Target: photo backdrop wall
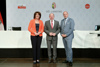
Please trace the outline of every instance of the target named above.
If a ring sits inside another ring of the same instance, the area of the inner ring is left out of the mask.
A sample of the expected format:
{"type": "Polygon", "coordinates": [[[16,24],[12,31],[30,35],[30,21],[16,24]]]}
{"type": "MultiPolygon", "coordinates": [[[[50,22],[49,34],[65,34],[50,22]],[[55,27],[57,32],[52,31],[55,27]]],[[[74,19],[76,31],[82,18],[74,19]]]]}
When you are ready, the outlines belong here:
{"type": "Polygon", "coordinates": [[[75,29],[78,30],[93,30],[95,29],[95,25],[100,25],[100,7],[99,9],[100,5],[100,0],[6,0],[6,8],[7,16],[6,14],[7,18],[7,30],[9,30],[9,28],[14,27],[21,27],[23,31],[24,30],[27,30],[30,20],[33,19],[33,15],[35,11],[40,11],[42,13],[42,17],[41,20],[43,20],[44,24],[46,20],[49,20],[49,15],[50,13],[54,13],[55,15],[55,20],[58,20],[60,22],[63,18],[63,11],[68,11],[69,15],[69,17],[73,18],[75,22],[75,29]]]}

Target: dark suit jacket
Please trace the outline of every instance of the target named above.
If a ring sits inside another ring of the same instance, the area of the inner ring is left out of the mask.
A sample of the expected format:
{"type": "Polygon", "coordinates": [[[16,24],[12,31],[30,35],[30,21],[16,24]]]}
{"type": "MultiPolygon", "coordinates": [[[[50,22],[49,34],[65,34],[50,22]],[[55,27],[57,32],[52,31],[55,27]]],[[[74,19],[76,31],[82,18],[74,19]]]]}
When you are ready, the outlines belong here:
{"type": "Polygon", "coordinates": [[[51,39],[56,40],[57,40],[57,36],[60,31],[60,29],[59,22],[55,20],[54,21],[54,26],[52,30],[50,20],[46,21],[45,24],[44,31],[47,35],[46,39],[49,40],[53,40],[51,39]],[[56,36],[50,36],[49,33],[51,32],[56,33],[56,36]]]}

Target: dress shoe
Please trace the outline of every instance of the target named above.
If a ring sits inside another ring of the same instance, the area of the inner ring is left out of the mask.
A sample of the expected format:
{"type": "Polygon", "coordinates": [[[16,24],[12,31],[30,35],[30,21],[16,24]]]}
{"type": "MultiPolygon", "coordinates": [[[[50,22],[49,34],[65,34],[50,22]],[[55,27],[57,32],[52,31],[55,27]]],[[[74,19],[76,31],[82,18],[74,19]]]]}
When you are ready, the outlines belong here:
{"type": "Polygon", "coordinates": [[[56,63],[56,60],[54,58],[53,62],[56,63]]]}
{"type": "Polygon", "coordinates": [[[69,66],[72,66],[74,64],[71,62],[69,62],[69,66]]]}
{"type": "Polygon", "coordinates": [[[36,61],[33,61],[34,64],[36,64],[36,61]]]}
{"type": "Polygon", "coordinates": [[[37,61],[37,63],[40,63],[40,61],[37,61]]]}
{"type": "Polygon", "coordinates": [[[51,63],[51,59],[49,59],[48,63],[51,63]]]}
{"type": "Polygon", "coordinates": [[[64,63],[68,63],[68,61],[64,60],[66,61],[61,62],[64,63]]]}

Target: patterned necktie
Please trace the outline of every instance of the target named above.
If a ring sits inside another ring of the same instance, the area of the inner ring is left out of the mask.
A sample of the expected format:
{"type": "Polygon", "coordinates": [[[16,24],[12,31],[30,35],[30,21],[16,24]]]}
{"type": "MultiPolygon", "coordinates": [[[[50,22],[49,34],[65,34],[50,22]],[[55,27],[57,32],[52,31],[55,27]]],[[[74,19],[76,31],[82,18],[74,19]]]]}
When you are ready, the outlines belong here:
{"type": "Polygon", "coordinates": [[[53,30],[53,21],[51,21],[51,27],[53,30]]]}

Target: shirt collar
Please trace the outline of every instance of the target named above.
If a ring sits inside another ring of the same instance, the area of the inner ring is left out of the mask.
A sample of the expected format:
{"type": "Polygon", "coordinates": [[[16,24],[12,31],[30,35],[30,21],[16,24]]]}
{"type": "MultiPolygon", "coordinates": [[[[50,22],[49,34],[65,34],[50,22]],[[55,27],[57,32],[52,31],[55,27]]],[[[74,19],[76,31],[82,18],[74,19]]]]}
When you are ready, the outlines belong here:
{"type": "MultiPolygon", "coordinates": [[[[50,22],[51,24],[51,19],[50,22]]],[[[54,20],[53,21],[54,23],[54,20]]]]}
{"type": "Polygon", "coordinates": [[[68,19],[68,17],[64,19],[67,21],[68,19]]]}

